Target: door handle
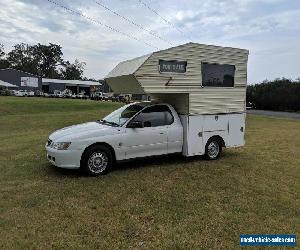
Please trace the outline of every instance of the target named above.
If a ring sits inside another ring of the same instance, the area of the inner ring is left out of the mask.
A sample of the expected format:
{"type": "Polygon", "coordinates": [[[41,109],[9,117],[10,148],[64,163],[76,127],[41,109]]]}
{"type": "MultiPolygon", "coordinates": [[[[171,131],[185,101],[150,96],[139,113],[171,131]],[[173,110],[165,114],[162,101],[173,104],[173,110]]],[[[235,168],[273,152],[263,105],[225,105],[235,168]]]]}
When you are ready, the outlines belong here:
{"type": "Polygon", "coordinates": [[[158,133],[161,134],[161,135],[165,133],[163,132],[158,133]]]}

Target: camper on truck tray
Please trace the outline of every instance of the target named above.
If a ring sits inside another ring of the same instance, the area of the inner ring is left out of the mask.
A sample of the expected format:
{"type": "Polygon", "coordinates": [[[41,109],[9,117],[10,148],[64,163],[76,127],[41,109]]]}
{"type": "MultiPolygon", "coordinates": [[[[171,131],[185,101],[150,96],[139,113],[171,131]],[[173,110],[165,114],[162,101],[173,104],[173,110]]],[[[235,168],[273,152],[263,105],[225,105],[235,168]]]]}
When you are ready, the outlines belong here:
{"type": "Polygon", "coordinates": [[[180,153],[185,156],[204,155],[210,160],[216,160],[224,148],[244,146],[245,122],[245,102],[246,92],[248,51],[243,49],[193,43],[188,43],[119,63],[106,77],[105,79],[115,92],[127,94],[146,94],[151,96],[151,102],[139,102],[126,105],[122,107],[100,120],[72,126],[58,130],[51,134],[46,144],[47,156],[48,160],[57,167],[74,169],[80,168],[89,174],[94,176],[107,173],[115,162],[124,160],[157,155],[180,153]]]}

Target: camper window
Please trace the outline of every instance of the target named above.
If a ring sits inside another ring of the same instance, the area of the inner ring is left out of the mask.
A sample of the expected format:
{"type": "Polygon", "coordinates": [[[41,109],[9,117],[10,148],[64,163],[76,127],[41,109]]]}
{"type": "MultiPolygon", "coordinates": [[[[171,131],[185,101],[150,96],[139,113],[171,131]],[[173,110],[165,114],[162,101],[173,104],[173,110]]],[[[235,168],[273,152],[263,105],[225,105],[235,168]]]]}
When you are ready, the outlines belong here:
{"type": "Polygon", "coordinates": [[[233,87],[234,85],[235,66],[234,65],[224,64],[208,63],[204,62],[203,64],[202,62],[202,84],[203,86],[224,87],[233,87]]]}

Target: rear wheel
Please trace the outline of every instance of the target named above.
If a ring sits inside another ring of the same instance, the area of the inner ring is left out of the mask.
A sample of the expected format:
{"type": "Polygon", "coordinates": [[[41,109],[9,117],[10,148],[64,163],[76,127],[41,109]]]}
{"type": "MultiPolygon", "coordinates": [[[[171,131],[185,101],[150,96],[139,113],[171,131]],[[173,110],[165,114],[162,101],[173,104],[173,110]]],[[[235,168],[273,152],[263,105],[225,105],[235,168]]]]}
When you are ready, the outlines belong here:
{"type": "Polygon", "coordinates": [[[205,155],[207,159],[211,160],[215,160],[219,158],[222,151],[222,145],[218,139],[214,137],[209,139],[206,145],[205,151],[205,155]]]}
{"type": "Polygon", "coordinates": [[[88,174],[94,176],[103,175],[107,173],[110,169],[112,165],[112,154],[110,150],[106,147],[101,145],[97,145],[88,149],[84,154],[82,158],[82,169],[88,174]]]}

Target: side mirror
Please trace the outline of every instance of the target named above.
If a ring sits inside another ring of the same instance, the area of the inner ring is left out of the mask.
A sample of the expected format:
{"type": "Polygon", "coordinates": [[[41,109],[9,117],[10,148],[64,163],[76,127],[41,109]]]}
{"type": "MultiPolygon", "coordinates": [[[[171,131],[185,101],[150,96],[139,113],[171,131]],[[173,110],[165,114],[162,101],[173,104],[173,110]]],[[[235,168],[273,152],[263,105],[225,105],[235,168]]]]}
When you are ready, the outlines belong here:
{"type": "Polygon", "coordinates": [[[127,126],[127,128],[143,128],[144,127],[142,122],[140,121],[134,121],[130,122],[127,126]]]}

